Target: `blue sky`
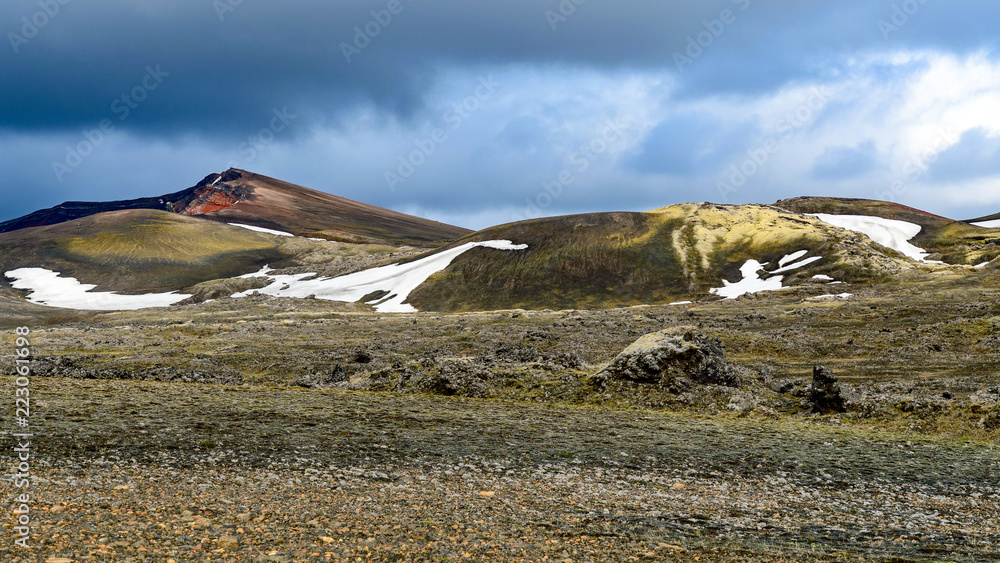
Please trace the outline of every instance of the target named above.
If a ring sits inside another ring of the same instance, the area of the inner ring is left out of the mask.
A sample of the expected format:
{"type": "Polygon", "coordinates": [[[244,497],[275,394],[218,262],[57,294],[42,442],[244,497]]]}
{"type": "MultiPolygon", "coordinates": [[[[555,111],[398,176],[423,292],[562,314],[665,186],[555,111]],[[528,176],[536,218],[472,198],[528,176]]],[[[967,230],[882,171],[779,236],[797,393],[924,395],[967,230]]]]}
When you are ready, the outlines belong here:
{"type": "Polygon", "coordinates": [[[122,199],[168,193],[193,185],[205,175],[235,166],[358,200],[473,228],[530,217],[592,211],[645,210],[677,202],[766,203],[802,194],[887,199],[959,219],[1000,212],[1000,64],[996,52],[1000,4],[979,0],[947,2],[940,0],[807,2],[784,0],[580,0],[473,2],[420,0],[318,1],[207,0],[147,1],[13,0],[0,5],[0,167],[3,171],[1,221],[68,200],[122,199]]]}

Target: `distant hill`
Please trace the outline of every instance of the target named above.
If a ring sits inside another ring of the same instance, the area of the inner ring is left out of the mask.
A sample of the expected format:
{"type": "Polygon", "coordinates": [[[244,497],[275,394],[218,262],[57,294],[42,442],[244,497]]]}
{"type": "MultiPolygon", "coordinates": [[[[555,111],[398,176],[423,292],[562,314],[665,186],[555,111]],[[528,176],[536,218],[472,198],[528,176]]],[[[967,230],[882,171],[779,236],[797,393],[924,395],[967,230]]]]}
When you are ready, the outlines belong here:
{"type": "Polygon", "coordinates": [[[993,214],[973,219],[965,220],[964,223],[972,223],[989,222],[996,221],[1000,220],[1000,213],[995,213],[993,214]]]}
{"type": "Polygon", "coordinates": [[[985,260],[991,260],[1000,254],[1000,234],[994,234],[986,229],[950,219],[896,203],[875,200],[825,197],[799,197],[775,202],[776,207],[803,214],[822,213],[837,215],[867,215],[910,222],[921,226],[921,232],[911,240],[916,245],[938,255],[933,257],[953,264],[975,265],[985,260]]]}
{"type": "Polygon", "coordinates": [[[287,232],[297,235],[347,242],[421,246],[436,246],[468,234],[469,230],[369,205],[238,169],[230,169],[220,174],[210,174],[193,187],[162,196],[109,202],[67,202],[49,209],[40,210],[19,218],[0,223],[0,233],[26,228],[57,224],[110,211],[133,210],[155,210],[182,215],[197,216],[215,221],[241,223],[287,232]]]}

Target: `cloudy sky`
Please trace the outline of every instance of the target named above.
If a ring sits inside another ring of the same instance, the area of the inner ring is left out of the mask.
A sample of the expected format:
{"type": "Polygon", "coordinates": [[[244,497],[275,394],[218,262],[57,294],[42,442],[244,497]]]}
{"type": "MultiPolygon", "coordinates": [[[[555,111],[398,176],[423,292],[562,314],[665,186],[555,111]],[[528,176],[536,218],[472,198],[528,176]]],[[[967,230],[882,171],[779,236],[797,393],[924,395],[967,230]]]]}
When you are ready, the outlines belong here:
{"type": "Polygon", "coordinates": [[[805,194],[885,199],[962,219],[1000,212],[1000,60],[997,49],[1000,3],[988,0],[841,0],[833,3],[780,0],[372,0],[368,1],[162,0],[7,0],[0,5],[4,43],[0,48],[0,159],[3,220],[68,200],[106,200],[158,195],[190,187],[207,174],[235,166],[350,198],[473,228],[536,216],[607,210],[645,210],[681,201],[764,202],[805,194]]]}

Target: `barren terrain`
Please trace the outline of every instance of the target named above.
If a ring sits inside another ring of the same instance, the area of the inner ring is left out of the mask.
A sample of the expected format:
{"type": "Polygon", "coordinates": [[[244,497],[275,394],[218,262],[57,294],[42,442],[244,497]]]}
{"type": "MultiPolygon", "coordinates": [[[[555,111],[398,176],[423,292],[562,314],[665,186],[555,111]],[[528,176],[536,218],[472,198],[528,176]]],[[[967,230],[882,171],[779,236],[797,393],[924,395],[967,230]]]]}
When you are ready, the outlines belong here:
{"type": "Polygon", "coordinates": [[[443,561],[655,561],[986,561],[1000,559],[1000,486],[998,355],[995,343],[1000,314],[996,273],[854,288],[851,299],[809,299],[816,291],[792,290],[729,301],[710,299],[692,305],[631,307],[604,311],[506,311],[460,314],[377,314],[363,306],[260,296],[136,312],[62,313],[6,299],[8,328],[31,323],[34,364],[34,546],[31,553],[8,551],[4,560],[225,561],[443,561]],[[679,394],[639,383],[600,388],[592,375],[643,333],[678,327],[720,338],[728,360],[748,367],[758,378],[740,388],[705,386],[679,394]],[[848,412],[812,415],[802,393],[816,364],[831,368],[843,384],[848,412]]]}

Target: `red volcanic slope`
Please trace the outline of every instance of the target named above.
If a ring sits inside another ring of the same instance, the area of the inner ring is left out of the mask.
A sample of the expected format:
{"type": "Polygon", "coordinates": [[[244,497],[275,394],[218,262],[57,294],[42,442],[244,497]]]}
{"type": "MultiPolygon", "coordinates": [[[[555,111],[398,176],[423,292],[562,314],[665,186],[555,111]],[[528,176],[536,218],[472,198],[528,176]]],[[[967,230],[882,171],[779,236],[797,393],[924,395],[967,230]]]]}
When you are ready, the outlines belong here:
{"type": "Polygon", "coordinates": [[[296,235],[323,238],[345,242],[399,244],[419,246],[435,246],[468,235],[472,231],[359,202],[238,169],[231,169],[221,174],[212,174],[204,179],[189,196],[173,204],[173,210],[179,213],[199,216],[216,221],[242,223],[289,232],[296,235]]]}
{"type": "Polygon", "coordinates": [[[152,209],[199,217],[215,221],[242,223],[290,232],[297,235],[323,238],[348,242],[422,246],[435,246],[470,234],[469,230],[405,214],[343,198],[238,169],[229,169],[221,174],[213,173],[191,188],[158,197],[106,202],[68,202],[0,224],[0,233],[31,227],[56,224],[105,212],[132,209],[152,209]]]}

